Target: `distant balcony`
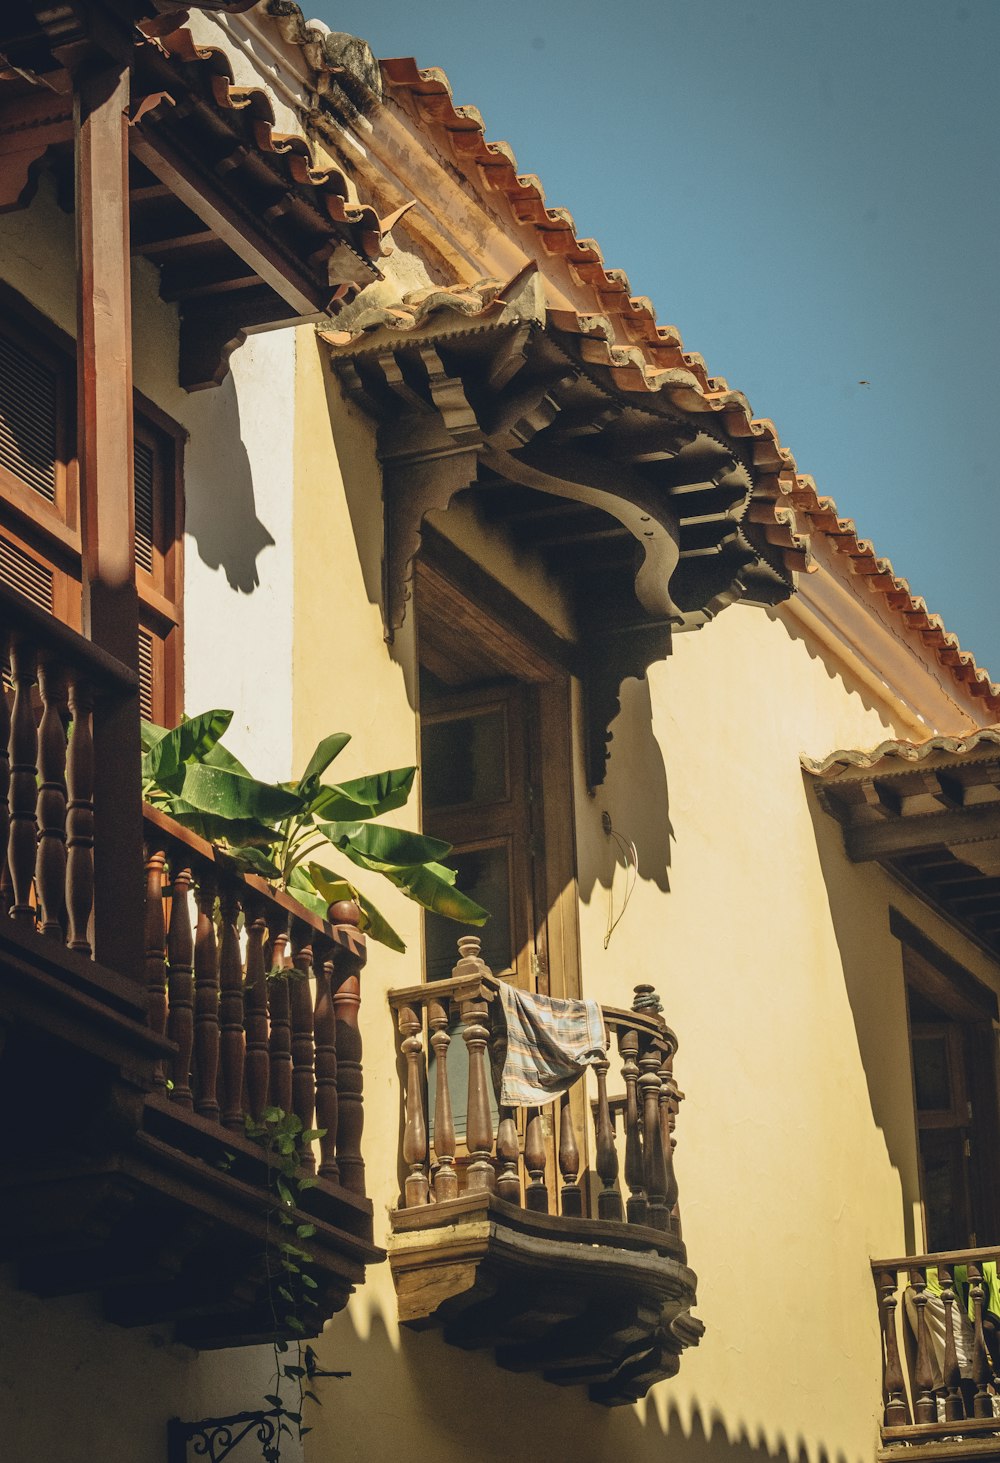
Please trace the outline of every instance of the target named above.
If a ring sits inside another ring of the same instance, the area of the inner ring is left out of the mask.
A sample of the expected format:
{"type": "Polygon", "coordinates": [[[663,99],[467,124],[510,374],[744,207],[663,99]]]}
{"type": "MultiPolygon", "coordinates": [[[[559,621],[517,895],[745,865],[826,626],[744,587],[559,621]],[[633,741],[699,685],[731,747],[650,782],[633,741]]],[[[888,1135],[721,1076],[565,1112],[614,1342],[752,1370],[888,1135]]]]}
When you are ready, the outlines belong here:
{"type": "Polygon", "coordinates": [[[1000,1459],[1000,1331],[995,1330],[989,1310],[988,1262],[1000,1261],[1000,1248],[949,1252],[871,1262],[878,1300],[883,1348],[883,1408],[881,1460],[911,1460],[922,1456],[953,1460],[1000,1459]]]}
{"type": "Polygon", "coordinates": [[[400,1032],[402,1101],[401,1203],[393,1213],[389,1255],[402,1322],[414,1328],[441,1327],[446,1341],[463,1348],[493,1347],[498,1364],[515,1371],[534,1371],[559,1385],[586,1385],[593,1400],[610,1405],[637,1400],[657,1381],[676,1374],[683,1349],[698,1342],[704,1327],[691,1313],[696,1285],[680,1235],[671,1137],[680,1097],[673,1079],[674,1035],[654,1011],[602,1008],[607,1033],[616,1037],[626,1092],[618,1098],[607,1097],[608,1059],[595,1068],[597,1095],[592,1108],[583,1098],[583,1083],[547,1109],[499,1108],[491,1098],[489,1059],[494,1040],[491,1010],[498,984],[479,956],[479,941],[466,938],[452,979],[394,991],[388,996],[400,1032]],[[464,1122],[454,1120],[452,1041],[465,1044],[468,1072],[464,1122]],[[580,1130],[593,1114],[593,1168],[581,1173],[580,1130]],[[621,1166],[629,1193],[624,1203],[618,1180],[621,1166]],[[428,1086],[434,1090],[433,1116],[428,1104],[428,1086]],[[616,1133],[615,1116],[621,1113],[623,1132],[616,1133]]]}
{"type": "Polygon", "coordinates": [[[118,867],[117,849],[94,845],[94,720],[135,695],[135,676],[14,593],[0,589],[0,629],[4,633],[10,689],[1,697],[0,760],[0,846],[8,851],[0,891],[0,1097],[19,1120],[8,1123],[0,1174],[0,1257],[15,1261],[20,1284],[41,1296],[95,1291],[108,1317],[124,1325],[170,1324],[177,1339],[202,1347],[248,1344],[284,1333],[272,1303],[273,1266],[267,1250],[277,1199],[266,1152],[247,1136],[246,1118],[273,1106],[326,1133],[302,1158],[300,1173],[314,1182],[298,1195],[293,1219],[315,1228],[307,1242],[318,1304],[303,1317],[305,1334],[315,1334],[363,1280],[365,1265],[385,1257],[374,1245],[361,1153],[363,1090],[358,1012],[365,947],[354,906],[337,906],[342,922],[332,925],[221,862],[212,848],[151,808],[145,810],[146,868],[118,867]],[[111,970],[93,958],[95,870],[106,879],[110,867],[119,881],[121,911],[145,909],[144,971],[111,970]]]}

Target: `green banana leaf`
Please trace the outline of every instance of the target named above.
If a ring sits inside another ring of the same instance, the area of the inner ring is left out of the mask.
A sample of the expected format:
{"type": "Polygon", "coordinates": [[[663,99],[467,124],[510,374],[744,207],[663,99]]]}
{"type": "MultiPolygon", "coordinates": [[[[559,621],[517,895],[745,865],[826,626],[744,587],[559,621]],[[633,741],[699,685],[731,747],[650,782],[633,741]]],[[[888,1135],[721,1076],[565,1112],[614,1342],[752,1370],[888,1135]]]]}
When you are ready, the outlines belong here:
{"type": "Polygon", "coordinates": [[[319,818],[341,821],[364,819],[379,816],[404,806],[408,799],[417,768],[413,766],[391,770],[334,785],[321,785],[310,801],[310,811],[319,818]]]}
{"type": "Polygon", "coordinates": [[[217,817],[237,821],[249,819],[259,823],[269,823],[299,812],[303,802],[298,796],[283,789],[228,770],[201,762],[188,765],[184,770],[183,780],[178,792],[180,799],[194,808],[217,817]]]}
{"type": "Polygon", "coordinates": [[[421,834],[380,824],[361,822],[336,822],[319,825],[317,831],[350,857],[352,849],[374,863],[388,867],[404,867],[445,858],[451,851],[451,844],[421,834]]]}
{"type": "Polygon", "coordinates": [[[216,844],[253,845],[261,849],[272,848],[277,837],[273,828],[252,818],[238,819],[207,813],[176,796],[159,804],[173,819],[209,842],[216,844]]]}
{"type": "Polygon", "coordinates": [[[351,740],[350,733],[334,733],[320,741],[313,753],[305,770],[296,787],[305,798],[315,789],[322,774],[351,740]]]}
{"type": "Polygon", "coordinates": [[[347,843],[341,848],[345,855],[358,866],[367,870],[380,873],[410,898],[428,910],[465,924],[481,926],[488,920],[490,914],[455,887],[456,872],[431,860],[407,866],[396,866],[366,856],[354,845],[347,843]]]}
{"type": "Polygon", "coordinates": [[[280,879],[280,871],[260,848],[249,845],[238,846],[226,848],[217,848],[217,855],[221,863],[233,866],[242,872],[249,872],[270,880],[280,879]]]}
{"type": "Polygon", "coordinates": [[[154,743],[143,758],[142,776],[144,781],[152,781],[167,790],[179,792],[186,766],[201,764],[229,726],[233,715],[232,711],[215,709],[185,720],[154,743]]]}

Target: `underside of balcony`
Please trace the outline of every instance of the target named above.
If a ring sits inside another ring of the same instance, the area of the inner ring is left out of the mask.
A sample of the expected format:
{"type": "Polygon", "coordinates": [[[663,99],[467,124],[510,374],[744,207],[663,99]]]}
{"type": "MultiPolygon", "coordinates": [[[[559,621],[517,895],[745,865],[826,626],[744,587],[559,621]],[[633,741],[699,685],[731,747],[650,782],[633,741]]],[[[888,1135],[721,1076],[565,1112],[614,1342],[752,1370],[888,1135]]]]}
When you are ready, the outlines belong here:
{"type": "Polygon", "coordinates": [[[442,1327],[445,1341],[465,1349],[493,1347],[498,1364],[513,1371],[534,1371],[558,1385],[587,1385],[593,1400],[609,1405],[629,1403],[644,1395],[653,1383],[676,1374],[683,1349],[699,1341],[703,1325],[689,1313],[695,1301],[696,1277],[684,1261],[684,1247],[676,1237],[646,1226],[534,1213],[485,1192],[420,1208],[394,1212],[389,1256],[397,1291],[401,1321],[415,1328],[442,1327]]]}

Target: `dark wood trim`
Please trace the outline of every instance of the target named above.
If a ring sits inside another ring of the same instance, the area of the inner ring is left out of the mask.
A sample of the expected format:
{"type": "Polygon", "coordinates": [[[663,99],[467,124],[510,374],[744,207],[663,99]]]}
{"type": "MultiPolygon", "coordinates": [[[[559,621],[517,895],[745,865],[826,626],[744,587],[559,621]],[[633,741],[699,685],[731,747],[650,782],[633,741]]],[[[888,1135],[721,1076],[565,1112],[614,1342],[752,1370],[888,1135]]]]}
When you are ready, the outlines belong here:
{"type": "Polygon", "coordinates": [[[950,811],[899,817],[879,823],[844,827],[845,850],[852,862],[865,862],[947,846],[956,846],[1000,837],[1000,805],[989,804],[950,811]]]}
{"type": "Polygon", "coordinates": [[[420,559],[435,573],[444,577],[479,610],[484,620],[484,634],[499,637],[501,643],[516,640],[518,657],[533,657],[537,662],[537,672],[531,679],[548,680],[556,670],[579,674],[579,651],[576,645],[559,634],[539,615],[522,601],[478,563],[456,546],[437,529],[425,522],[422,529],[420,559]]]}
{"type": "Polygon", "coordinates": [[[938,946],[922,931],[895,908],[889,907],[889,925],[891,933],[906,947],[912,950],[943,976],[941,985],[930,986],[920,979],[920,973],[912,967],[907,970],[904,958],[904,972],[908,984],[912,984],[936,1005],[941,1006],[943,989],[946,985],[952,993],[950,1008],[942,1007],[947,1015],[958,1020],[1000,1020],[1000,1002],[994,992],[938,946]]]}

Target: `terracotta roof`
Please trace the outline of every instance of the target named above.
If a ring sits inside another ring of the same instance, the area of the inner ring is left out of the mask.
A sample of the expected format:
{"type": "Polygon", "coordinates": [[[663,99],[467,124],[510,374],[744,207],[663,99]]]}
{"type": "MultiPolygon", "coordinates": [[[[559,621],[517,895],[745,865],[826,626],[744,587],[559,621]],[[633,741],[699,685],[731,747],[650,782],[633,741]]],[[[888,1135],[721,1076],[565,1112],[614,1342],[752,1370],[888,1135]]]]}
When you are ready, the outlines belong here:
{"type": "MultiPolygon", "coordinates": [[[[868,541],[860,538],[853,520],[840,517],[833,498],[818,495],[813,478],[799,472],[793,453],[782,445],[772,420],[755,417],[745,395],[731,389],[724,378],[709,375],[702,356],[686,351],[676,327],[657,325],[655,308],[647,297],[633,295],[627,273],[607,267],[597,242],[579,238],[569,210],[549,207],[537,176],[519,173],[516,159],[508,143],[488,141],[483,117],[475,106],[455,105],[450,81],[440,68],[420,68],[412,57],[381,60],[382,93],[393,96],[460,166],[477,172],[492,197],[504,200],[516,224],[533,232],[545,253],[564,262],[576,283],[592,294],[595,315],[577,315],[575,328],[567,311],[567,327],[586,337],[585,350],[607,358],[628,389],[656,389],[666,381],[684,394],[686,410],[719,414],[730,435],[751,438],[754,464],[761,472],[755,496],[772,502],[775,536],[801,552],[813,532],[820,532],[847,561],[851,574],[862,580],[884,613],[923,654],[929,652],[951,679],[1000,718],[1000,687],[953,636],[868,541]],[[602,321],[594,336],[586,322],[602,321]]],[[[268,0],[267,11],[279,20],[285,40],[302,47],[311,65],[328,65],[326,53],[342,55],[346,36],[327,37],[318,27],[307,24],[294,0],[268,0]]]]}
{"type": "Polygon", "coordinates": [[[842,748],[819,760],[803,756],[800,760],[804,770],[819,778],[832,779],[846,773],[879,769],[880,775],[890,775],[895,771],[903,771],[914,763],[925,763],[936,754],[941,754],[944,760],[961,757],[966,758],[977,751],[984,754],[984,760],[994,760],[1000,753],[1000,724],[981,728],[965,736],[939,735],[918,743],[908,741],[888,740],[869,751],[842,748]],[[894,768],[893,763],[902,764],[894,768]]]}

